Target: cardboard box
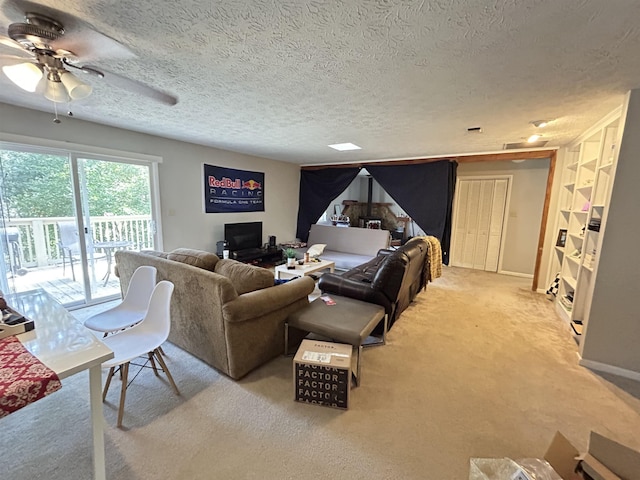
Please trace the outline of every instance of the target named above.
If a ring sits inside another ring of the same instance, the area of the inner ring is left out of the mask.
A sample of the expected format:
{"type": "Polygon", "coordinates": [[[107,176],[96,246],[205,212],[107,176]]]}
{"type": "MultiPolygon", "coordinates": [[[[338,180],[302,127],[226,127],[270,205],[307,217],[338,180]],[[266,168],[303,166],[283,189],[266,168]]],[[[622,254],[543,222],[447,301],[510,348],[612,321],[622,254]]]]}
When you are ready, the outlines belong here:
{"type": "Polygon", "coordinates": [[[640,480],[640,452],[634,450],[616,442],[595,432],[591,432],[588,449],[585,454],[580,455],[576,448],[558,431],[552,441],[544,457],[563,480],[581,480],[588,477],[575,473],[576,468],[580,462],[581,469],[595,480],[640,480]]]}
{"type": "Polygon", "coordinates": [[[293,366],[294,372],[294,397],[296,401],[344,409],[348,408],[351,383],[351,368],[352,346],[348,345],[316,340],[304,339],[301,344],[294,358],[293,366]]]}

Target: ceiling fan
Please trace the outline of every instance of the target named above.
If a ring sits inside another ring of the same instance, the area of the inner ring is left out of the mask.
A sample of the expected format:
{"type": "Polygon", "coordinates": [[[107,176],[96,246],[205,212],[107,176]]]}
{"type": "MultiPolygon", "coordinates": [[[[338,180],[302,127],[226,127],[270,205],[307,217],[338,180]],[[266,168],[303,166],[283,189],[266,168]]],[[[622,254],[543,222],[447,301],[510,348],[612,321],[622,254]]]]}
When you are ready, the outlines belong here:
{"type": "MultiPolygon", "coordinates": [[[[112,85],[144,96],[169,106],[177,104],[177,97],[137,81],[94,66],[80,63],[82,59],[109,57],[130,58],[134,56],[128,49],[113,39],[96,31],[77,19],[62,12],[57,12],[69,20],[73,30],[68,33],[61,22],[46,14],[29,11],[25,14],[24,22],[12,23],[7,28],[7,36],[0,35],[0,46],[12,47],[19,50],[19,54],[0,54],[0,64],[4,73],[11,81],[24,90],[42,95],[55,104],[83,99],[92,93],[92,86],[77,75],[87,74],[87,78],[102,79],[112,85]]],[[[28,6],[41,7],[29,2],[18,2],[13,3],[21,3],[28,6]]]]}

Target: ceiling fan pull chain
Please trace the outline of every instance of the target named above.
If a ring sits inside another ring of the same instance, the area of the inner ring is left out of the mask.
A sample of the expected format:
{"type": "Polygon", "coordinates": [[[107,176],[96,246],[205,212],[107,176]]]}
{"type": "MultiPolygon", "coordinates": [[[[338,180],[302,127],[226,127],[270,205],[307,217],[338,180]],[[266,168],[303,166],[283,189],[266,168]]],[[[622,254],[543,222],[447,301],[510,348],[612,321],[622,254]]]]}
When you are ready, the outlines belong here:
{"type": "Polygon", "coordinates": [[[59,124],[61,123],[61,121],[58,117],[57,106],[56,102],[53,102],[54,108],[55,117],[53,120],[54,123],[59,124]]]}

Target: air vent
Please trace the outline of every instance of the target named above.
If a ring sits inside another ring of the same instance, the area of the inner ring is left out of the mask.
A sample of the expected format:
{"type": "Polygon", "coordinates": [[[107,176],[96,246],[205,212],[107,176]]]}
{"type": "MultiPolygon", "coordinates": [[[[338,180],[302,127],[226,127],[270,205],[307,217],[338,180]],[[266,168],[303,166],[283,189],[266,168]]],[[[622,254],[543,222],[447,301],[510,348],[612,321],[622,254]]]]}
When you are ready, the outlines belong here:
{"type": "Polygon", "coordinates": [[[530,142],[506,143],[503,148],[506,150],[511,149],[524,149],[537,148],[544,147],[548,142],[548,140],[540,140],[542,141],[530,142]]]}

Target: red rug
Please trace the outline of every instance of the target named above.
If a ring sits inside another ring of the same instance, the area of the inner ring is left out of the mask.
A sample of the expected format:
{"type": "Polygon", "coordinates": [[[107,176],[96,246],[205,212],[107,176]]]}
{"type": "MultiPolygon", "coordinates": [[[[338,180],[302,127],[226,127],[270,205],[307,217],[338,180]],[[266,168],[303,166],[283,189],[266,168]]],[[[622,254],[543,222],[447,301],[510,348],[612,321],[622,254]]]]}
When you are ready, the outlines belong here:
{"type": "Polygon", "coordinates": [[[0,418],[5,416],[60,389],[62,385],[56,373],[47,367],[28,351],[14,335],[0,340],[0,418]]]}

